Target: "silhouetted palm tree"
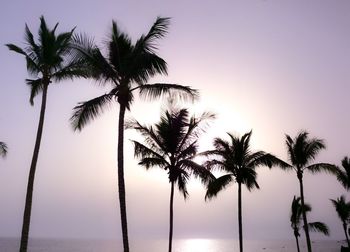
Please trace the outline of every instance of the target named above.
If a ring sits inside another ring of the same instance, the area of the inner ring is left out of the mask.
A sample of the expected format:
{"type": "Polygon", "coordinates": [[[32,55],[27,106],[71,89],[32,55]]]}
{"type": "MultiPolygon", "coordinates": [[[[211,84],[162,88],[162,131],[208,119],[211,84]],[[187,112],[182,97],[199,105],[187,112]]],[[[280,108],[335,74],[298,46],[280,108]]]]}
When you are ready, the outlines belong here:
{"type": "Polygon", "coordinates": [[[214,139],[214,150],[203,152],[202,154],[212,158],[205,162],[204,165],[207,169],[211,170],[215,168],[219,170],[228,173],[209,183],[206,195],[206,200],[216,196],[220,191],[224,189],[232,182],[236,182],[238,185],[238,212],[239,234],[240,251],[243,251],[242,215],[242,185],[245,185],[250,192],[253,188],[260,188],[256,180],[257,176],[255,169],[259,166],[266,166],[271,167],[274,165],[286,166],[287,164],[282,161],[271,154],[261,151],[253,152],[250,148],[250,140],[252,131],[245,134],[240,138],[232,135],[228,133],[230,141],[219,138],[214,139]]]}
{"type": "Polygon", "coordinates": [[[8,150],[6,143],[2,142],[0,142],[0,156],[5,157],[7,153],[7,148],[8,150]]]}
{"type": "Polygon", "coordinates": [[[29,233],[32,199],[34,180],[37,161],[39,153],[40,145],[42,134],[46,107],[47,93],[49,85],[52,81],[59,81],[76,77],[85,76],[85,72],[80,69],[81,62],[75,60],[71,57],[71,50],[72,34],[74,29],[69,32],[61,33],[56,35],[57,23],[51,31],[47,26],[43,15],[40,19],[40,24],[38,41],[36,42],[33,35],[26,24],[25,29],[25,39],[26,45],[23,49],[13,44],[6,45],[9,49],[25,56],[28,73],[34,77],[34,79],[26,79],[26,82],[29,86],[31,90],[30,98],[30,102],[33,106],[33,99],[38,93],[42,92],[42,98],[40,114],[35,144],[29,174],[23,222],[21,241],[20,251],[27,251],[28,237],[29,233]]]}
{"type": "Polygon", "coordinates": [[[150,127],[144,126],[137,122],[130,123],[129,127],[135,129],[143,135],[145,144],[143,144],[137,141],[133,141],[135,148],[135,157],[142,159],[139,163],[147,169],[156,166],[167,171],[169,181],[171,185],[170,200],[170,213],[169,242],[168,251],[172,252],[173,220],[173,208],[174,186],[177,184],[179,191],[183,193],[185,199],[188,195],[186,184],[191,175],[199,177],[204,184],[215,177],[207,170],[193,161],[197,153],[198,144],[197,143],[198,135],[203,129],[200,125],[203,121],[214,117],[212,114],[206,113],[199,117],[189,117],[188,109],[179,109],[181,110],[168,111],[162,116],[160,122],[150,127]]]}
{"type": "MultiPolygon", "coordinates": [[[[300,197],[295,198],[297,197],[294,196],[291,207],[291,213],[290,218],[291,226],[294,232],[294,234],[296,241],[297,247],[297,251],[300,252],[299,243],[298,237],[300,237],[300,233],[299,232],[302,219],[302,207],[300,203],[300,197]]],[[[309,227],[310,230],[313,231],[320,232],[328,236],[329,234],[329,230],[326,224],[325,224],[321,222],[311,222],[313,223],[308,223],[309,227]]],[[[312,209],[310,205],[306,203],[305,202],[304,208],[306,213],[311,211],[312,209]]]]}
{"type": "Polygon", "coordinates": [[[146,35],[142,35],[134,45],[127,34],[121,32],[116,22],[112,21],[112,28],[106,44],[107,56],[105,57],[97,46],[89,39],[83,36],[76,37],[76,47],[79,57],[86,60],[91,74],[99,83],[112,85],[111,89],[108,93],[79,104],[74,109],[74,113],[71,119],[74,129],[80,130],[90,121],[102,113],[104,108],[114,102],[119,103],[118,141],[118,181],[119,197],[123,243],[125,252],[129,252],[125,192],[124,169],[124,119],[126,110],[129,110],[131,105],[134,100],[134,93],[138,91],[141,96],[152,99],[159,97],[165,94],[169,94],[183,98],[189,98],[194,99],[197,95],[197,91],[185,86],[174,84],[166,84],[162,83],[148,84],[149,78],[157,74],[167,74],[167,65],[165,61],[156,54],[157,47],[155,43],[158,39],[164,37],[167,32],[169,23],[169,18],[161,18],[159,16],[146,35]]]}
{"type": "Polygon", "coordinates": [[[315,173],[324,171],[336,174],[338,169],[335,165],[330,164],[326,163],[309,164],[313,161],[320,150],[325,149],[325,145],[323,140],[314,138],[309,139],[307,131],[300,132],[293,140],[289,135],[286,135],[286,139],[287,151],[291,165],[289,166],[283,167],[284,169],[293,170],[297,173],[298,181],[299,179],[300,195],[303,221],[308,250],[308,252],[312,252],[312,248],[309,233],[309,227],[306,214],[304,206],[305,206],[304,199],[303,176],[304,171],[310,171],[311,173],[315,173]]]}
{"type": "Polygon", "coordinates": [[[344,169],[344,171],[339,168],[337,176],[338,181],[342,184],[345,189],[349,191],[350,189],[350,160],[348,157],[344,157],[344,158],[342,161],[342,166],[344,169]]]}
{"type": "Polygon", "coordinates": [[[338,216],[342,222],[344,231],[348,245],[349,249],[350,247],[350,243],[348,235],[348,226],[350,219],[350,202],[346,202],[345,199],[346,198],[342,195],[341,197],[336,199],[337,200],[331,199],[331,201],[332,203],[335,208],[338,215],[338,216]]]}

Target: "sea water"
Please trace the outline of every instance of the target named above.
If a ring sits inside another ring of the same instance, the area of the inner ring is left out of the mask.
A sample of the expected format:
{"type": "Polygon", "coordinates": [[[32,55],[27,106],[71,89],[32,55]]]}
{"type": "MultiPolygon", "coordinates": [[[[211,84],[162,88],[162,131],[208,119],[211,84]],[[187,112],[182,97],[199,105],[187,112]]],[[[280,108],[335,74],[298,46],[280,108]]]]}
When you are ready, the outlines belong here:
{"type": "MultiPolygon", "coordinates": [[[[40,239],[34,238],[30,240],[28,252],[122,252],[122,245],[121,241],[101,240],[83,240],[61,239],[40,239]]],[[[225,239],[173,239],[173,252],[232,252],[239,251],[238,241],[225,239]]],[[[276,240],[272,241],[262,240],[244,240],[244,252],[296,252],[296,243],[292,240],[276,240]]],[[[163,240],[138,239],[134,241],[130,240],[130,250],[133,252],[166,252],[168,248],[168,240],[163,240]]],[[[313,241],[313,252],[339,252],[341,245],[345,245],[345,242],[324,240],[322,241],[313,241]]],[[[17,252],[19,249],[19,239],[13,238],[0,238],[0,252],[17,252]]],[[[300,241],[300,247],[302,252],[307,251],[305,241],[300,241]]]]}

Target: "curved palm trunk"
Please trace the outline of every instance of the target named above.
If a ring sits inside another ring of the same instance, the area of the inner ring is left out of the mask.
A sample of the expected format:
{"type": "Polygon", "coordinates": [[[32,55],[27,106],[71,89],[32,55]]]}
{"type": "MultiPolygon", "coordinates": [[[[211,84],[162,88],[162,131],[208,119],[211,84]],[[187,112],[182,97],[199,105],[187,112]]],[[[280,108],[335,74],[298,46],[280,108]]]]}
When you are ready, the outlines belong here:
{"type": "Polygon", "coordinates": [[[344,221],[343,226],[343,227],[345,234],[348,245],[349,249],[350,247],[350,243],[347,231],[347,225],[344,221]]]}
{"type": "Polygon", "coordinates": [[[39,120],[36,138],[32,159],[29,174],[26,196],[25,206],[23,218],[22,230],[21,237],[20,252],[27,252],[29,234],[31,215],[32,202],[33,190],[35,176],[36,166],[39,154],[40,147],[43,129],[44,121],[46,106],[47,95],[48,85],[44,85],[42,95],[42,100],[39,120]]]}
{"type": "Polygon", "coordinates": [[[124,150],[124,119],[126,107],[124,105],[120,104],[119,118],[118,131],[118,179],[119,199],[120,207],[121,221],[123,241],[123,244],[124,252],[129,252],[128,234],[127,225],[126,201],[125,192],[124,169],[124,156],[123,158],[124,150]]]}
{"type": "Polygon", "coordinates": [[[300,196],[301,200],[302,214],[304,227],[307,244],[308,252],[312,252],[311,242],[310,240],[308,224],[305,210],[304,203],[304,194],[303,187],[302,174],[298,174],[298,176],[300,187],[300,196]]]}
{"type": "Polygon", "coordinates": [[[172,250],[172,246],[173,230],[173,206],[174,190],[174,182],[171,182],[171,186],[170,201],[170,216],[169,233],[169,239],[168,252],[171,252],[172,250]]]}
{"type": "Polygon", "coordinates": [[[243,252],[243,240],[242,223],[242,192],[241,183],[238,183],[238,214],[239,232],[239,242],[240,252],[243,252]]]}

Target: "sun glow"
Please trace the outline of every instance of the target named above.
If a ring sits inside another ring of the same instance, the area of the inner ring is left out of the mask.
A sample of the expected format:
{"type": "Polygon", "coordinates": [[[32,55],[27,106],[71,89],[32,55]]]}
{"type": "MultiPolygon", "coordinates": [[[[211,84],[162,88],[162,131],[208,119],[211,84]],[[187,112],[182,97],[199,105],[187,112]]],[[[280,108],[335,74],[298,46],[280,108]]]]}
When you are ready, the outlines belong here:
{"type": "Polygon", "coordinates": [[[215,249],[215,243],[212,241],[214,240],[206,239],[186,239],[188,240],[184,240],[182,245],[181,248],[181,252],[205,252],[214,251],[215,249]]]}

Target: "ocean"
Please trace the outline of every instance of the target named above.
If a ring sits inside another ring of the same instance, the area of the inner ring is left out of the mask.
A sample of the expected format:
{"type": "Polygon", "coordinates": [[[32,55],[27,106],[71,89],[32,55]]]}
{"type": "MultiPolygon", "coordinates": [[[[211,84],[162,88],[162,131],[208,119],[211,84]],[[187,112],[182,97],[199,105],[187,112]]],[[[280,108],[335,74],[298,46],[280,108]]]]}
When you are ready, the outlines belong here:
{"type": "MultiPolygon", "coordinates": [[[[29,252],[122,252],[122,246],[121,242],[106,240],[83,240],[61,239],[39,239],[35,238],[30,240],[29,252]]],[[[221,239],[175,239],[173,242],[173,252],[231,252],[238,251],[238,241],[221,239]]],[[[293,240],[281,241],[283,240],[268,241],[264,240],[248,240],[244,242],[244,252],[296,252],[296,246],[293,240]]],[[[167,252],[167,240],[148,240],[144,240],[130,241],[130,250],[133,252],[167,252]]],[[[345,245],[345,242],[324,240],[313,242],[313,252],[339,252],[341,245],[345,245]]],[[[11,238],[0,238],[0,252],[17,252],[19,249],[19,239],[11,238]]],[[[306,251],[306,244],[302,239],[301,244],[301,252],[306,251]]]]}

